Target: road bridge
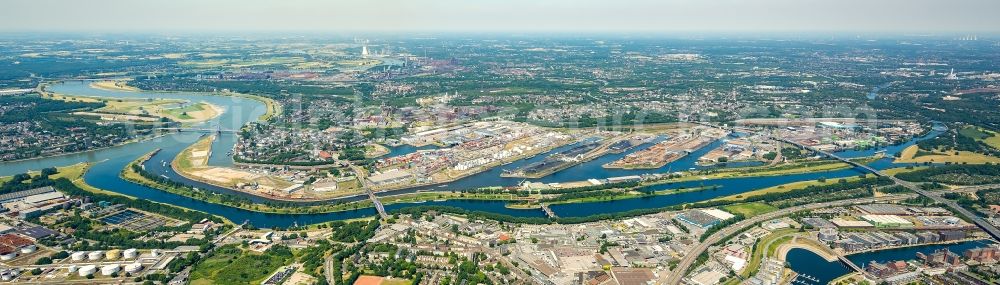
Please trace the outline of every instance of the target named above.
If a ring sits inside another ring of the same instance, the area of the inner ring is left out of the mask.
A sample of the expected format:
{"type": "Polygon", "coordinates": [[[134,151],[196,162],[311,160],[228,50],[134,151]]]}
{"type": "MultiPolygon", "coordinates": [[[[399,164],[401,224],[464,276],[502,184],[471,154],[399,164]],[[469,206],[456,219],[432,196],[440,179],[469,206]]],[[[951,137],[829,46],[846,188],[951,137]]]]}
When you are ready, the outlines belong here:
{"type": "Polygon", "coordinates": [[[366,192],[369,198],[373,203],[380,217],[384,220],[389,218],[384,206],[377,197],[372,190],[373,186],[368,180],[366,176],[367,172],[362,168],[356,165],[352,164],[350,166],[361,183],[362,181],[362,186],[366,192]]]}
{"type": "Polygon", "coordinates": [[[373,191],[366,187],[366,191],[369,197],[369,198],[373,203],[378,213],[382,219],[387,219],[389,218],[383,204],[380,201],[373,191]]]}
{"type": "Polygon", "coordinates": [[[215,133],[237,133],[237,130],[220,129],[202,128],[190,128],[168,127],[161,128],[156,128],[154,129],[166,131],[189,132],[215,133]]]}
{"type": "Polygon", "coordinates": [[[558,217],[555,213],[555,212],[550,209],[549,205],[545,204],[544,203],[541,207],[542,209],[548,217],[553,218],[558,218],[558,217]]]}
{"type": "Polygon", "coordinates": [[[869,280],[873,280],[875,284],[881,283],[881,279],[864,270],[864,269],[856,264],[845,256],[838,254],[837,257],[839,261],[847,266],[854,271],[862,274],[869,280]]]}

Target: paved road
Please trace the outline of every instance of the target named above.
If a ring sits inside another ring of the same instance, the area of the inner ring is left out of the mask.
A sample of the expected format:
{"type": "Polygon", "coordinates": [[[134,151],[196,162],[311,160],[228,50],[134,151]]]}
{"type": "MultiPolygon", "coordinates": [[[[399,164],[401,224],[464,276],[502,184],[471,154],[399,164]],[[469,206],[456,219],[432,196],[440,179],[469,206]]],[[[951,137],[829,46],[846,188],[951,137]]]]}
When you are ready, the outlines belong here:
{"type": "Polygon", "coordinates": [[[331,255],[326,257],[324,261],[324,268],[323,272],[327,281],[331,283],[334,282],[333,267],[333,260],[334,256],[332,253],[331,255]]]}
{"type": "Polygon", "coordinates": [[[702,253],[706,251],[709,247],[727,237],[740,232],[758,223],[800,211],[817,209],[829,207],[878,202],[882,202],[916,197],[916,194],[902,194],[900,195],[889,195],[877,198],[862,198],[810,204],[791,207],[753,217],[736,223],[714,233],[686,253],[684,257],[673,271],[669,274],[663,274],[657,282],[657,284],[680,284],[684,275],[702,253]]]}
{"type": "Polygon", "coordinates": [[[987,221],[979,217],[979,216],[958,204],[954,201],[942,197],[936,192],[924,190],[910,182],[893,177],[887,176],[892,179],[897,183],[921,195],[931,199],[936,202],[943,204],[970,219],[978,226],[989,234],[995,239],[1000,240],[1000,230],[987,221]]]}
{"type": "Polygon", "coordinates": [[[880,177],[887,177],[896,183],[932,200],[956,211],[972,220],[976,225],[996,239],[1000,240],[1000,230],[993,225],[951,200],[943,198],[938,193],[925,190],[910,182],[902,180],[890,175],[886,175],[880,171],[868,165],[856,162],[826,151],[821,150],[793,141],[782,138],[771,137],[771,139],[782,141],[795,145],[799,147],[849,164],[856,168],[859,168],[876,175],[880,177]]]}
{"type": "MultiPolygon", "coordinates": [[[[822,150],[794,141],[761,133],[758,133],[766,136],[770,139],[791,144],[801,148],[807,150],[847,163],[856,168],[872,173],[877,176],[890,178],[893,182],[945,206],[971,219],[976,225],[989,234],[995,239],[1000,240],[1000,229],[953,201],[942,197],[938,193],[925,190],[910,182],[902,180],[890,175],[886,175],[880,171],[868,165],[860,163],[844,158],[833,153],[822,150]]],[[[759,132],[747,129],[740,129],[740,131],[755,133],[759,132]]],[[[718,128],[720,127],[704,123],[703,124],[718,128]]]]}

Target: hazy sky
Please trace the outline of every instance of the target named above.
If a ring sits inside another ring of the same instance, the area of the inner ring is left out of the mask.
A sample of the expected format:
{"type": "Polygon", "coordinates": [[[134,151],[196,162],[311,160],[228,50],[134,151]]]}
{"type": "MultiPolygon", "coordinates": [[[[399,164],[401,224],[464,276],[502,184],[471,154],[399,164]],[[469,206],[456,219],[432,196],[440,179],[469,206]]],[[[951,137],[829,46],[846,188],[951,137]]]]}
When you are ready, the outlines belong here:
{"type": "Polygon", "coordinates": [[[612,32],[743,31],[979,32],[1000,32],[1000,0],[602,0],[357,0],[353,1],[287,0],[0,0],[0,31],[86,31],[105,32],[128,31],[344,31],[540,31],[612,32]]]}

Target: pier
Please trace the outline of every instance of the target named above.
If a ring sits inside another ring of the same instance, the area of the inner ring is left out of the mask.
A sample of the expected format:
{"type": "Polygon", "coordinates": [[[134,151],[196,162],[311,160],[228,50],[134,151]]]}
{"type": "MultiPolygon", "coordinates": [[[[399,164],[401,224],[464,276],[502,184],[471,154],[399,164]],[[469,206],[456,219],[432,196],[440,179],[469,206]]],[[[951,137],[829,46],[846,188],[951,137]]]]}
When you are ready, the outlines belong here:
{"type": "Polygon", "coordinates": [[[552,154],[547,157],[542,161],[527,165],[517,170],[503,172],[500,176],[507,178],[525,178],[534,179],[541,178],[572,167],[589,161],[608,154],[611,146],[620,141],[617,139],[606,139],[602,142],[592,142],[579,145],[567,150],[552,154]]]}

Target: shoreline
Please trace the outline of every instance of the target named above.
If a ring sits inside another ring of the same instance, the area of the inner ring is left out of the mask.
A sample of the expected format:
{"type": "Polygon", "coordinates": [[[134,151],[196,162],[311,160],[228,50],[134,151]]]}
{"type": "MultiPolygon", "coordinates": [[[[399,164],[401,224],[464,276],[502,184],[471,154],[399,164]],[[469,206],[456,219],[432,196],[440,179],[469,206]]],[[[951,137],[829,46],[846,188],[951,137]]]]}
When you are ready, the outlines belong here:
{"type": "Polygon", "coordinates": [[[809,251],[819,256],[828,262],[834,262],[838,260],[836,253],[829,249],[816,244],[813,240],[803,237],[797,235],[793,235],[791,240],[785,243],[779,244],[776,250],[776,259],[787,262],[787,254],[794,249],[801,249],[809,251]]]}
{"type": "MultiPolygon", "coordinates": [[[[186,191],[179,191],[151,180],[130,170],[132,165],[148,159],[154,151],[130,163],[120,174],[123,180],[180,196],[222,206],[235,208],[252,212],[269,214],[296,215],[329,214],[362,210],[375,208],[369,200],[364,200],[339,204],[330,204],[307,206],[274,206],[250,201],[238,204],[202,198],[192,195],[186,191]],[[287,209],[290,211],[280,211],[274,209],[287,209]],[[252,207],[257,206],[271,210],[252,207]],[[137,177],[127,177],[133,174],[137,177]],[[327,210],[322,207],[329,207],[327,210]]],[[[417,199],[424,195],[444,196],[434,200],[461,200],[484,201],[509,201],[509,200],[478,196],[476,195],[461,197],[462,193],[439,192],[419,192],[394,195],[386,197],[385,205],[400,204],[420,204],[431,199],[417,199]],[[416,197],[406,197],[411,195],[416,197]]],[[[206,197],[213,197],[217,195],[232,195],[230,194],[221,194],[206,190],[196,190],[205,193],[206,197]]],[[[368,219],[372,217],[361,217],[347,220],[362,219],[368,219]]]]}
{"type": "MultiPolygon", "coordinates": [[[[208,109],[208,116],[199,117],[191,116],[189,112],[188,115],[192,119],[181,119],[175,116],[165,114],[161,117],[168,117],[174,121],[183,125],[188,125],[201,123],[206,122],[219,117],[224,114],[225,110],[224,108],[208,102],[202,101],[203,102],[192,103],[196,105],[199,104],[203,104],[204,107],[208,109]]],[[[205,111],[206,110],[196,111],[197,112],[205,111]]]]}
{"type": "MultiPolygon", "coordinates": [[[[135,87],[135,91],[121,91],[124,92],[144,92],[169,94],[180,93],[191,93],[201,95],[209,96],[240,97],[255,100],[265,104],[265,113],[258,117],[258,121],[265,121],[281,113],[282,107],[275,101],[268,97],[258,95],[233,92],[219,92],[167,90],[148,90],[135,87]]],[[[36,89],[38,93],[45,94],[49,92],[44,89],[51,84],[74,81],[80,81],[84,82],[91,81],[99,81],[103,79],[61,79],[58,80],[40,83],[36,89]]],[[[83,96],[86,97],[95,97],[93,96],[83,96]]],[[[112,90],[116,91],[120,90],[112,90]]]]}
{"type": "MultiPolygon", "coordinates": [[[[168,132],[150,136],[146,136],[127,141],[123,143],[114,145],[97,148],[93,149],[83,150],[74,152],[64,153],[54,155],[20,159],[16,160],[4,161],[0,161],[0,166],[10,163],[17,163],[24,162],[32,160],[38,160],[45,159],[54,158],[62,156],[75,155],[81,154],[89,152],[94,152],[107,149],[124,146],[130,144],[143,142],[151,140],[165,136],[171,133],[168,132]]],[[[75,164],[82,163],[90,163],[88,162],[80,162],[72,164],[62,166],[71,166],[75,164]]],[[[59,167],[58,165],[53,167],[59,167]]]]}
{"type": "MultiPolygon", "coordinates": [[[[205,140],[209,140],[209,158],[211,155],[211,144],[215,139],[215,135],[210,135],[190,145],[179,153],[170,163],[172,170],[179,175],[187,179],[226,189],[232,191],[266,199],[276,202],[311,203],[317,202],[332,201],[353,197],[365,194],[362,192],[357,193],[359,194],[327,198],[301,199],[290,198],[275,196],[263,195],[231,187],[226,185],[222,185],[208,179],[201,178],[191,174],[179,166],[180,157],[191,150],[191,148],[205,140]]],[[[206,166],[207,167],[216,167],[214,166],[206,166]]],[[[220,168],[228,168],[226,167],[217,167],[220,168]]]]}
{"type": "MultiPolygon", "coordinates": [[[[339,204],[332,204],[308,206],[298,206],[280,209],[296,209],[291,211],[283,211],[255,209],[246,205],[255,205],[273,209],[277,207],[266,204],[249,201],[245,203],[236,204],[220,201],[205,199],[191,195],[185,191],[181,191],[173,190],[174,187],[170,187],[149,179],[131,170],[132,165],[141,165],[159,150],[154,150],[129,163],[121,172],[119,176],[126,181],[184,197],[218,205],[240,209],[253,212],[272,214],[290,214],[294,215],[307,214],[320,214],[360,210],[373,207],[371,206],[357,204],[358,207],[351,209],[346,209],[348,204],[357,203],[363,203],[362,201],[339,204]],[[325,210],[312,211],[318,207],[345,207],[345,209],[325,210]],[[135,175],[135,177],[129,177],[129,175],[135,175]]],[[[206,198],[216,194],[221,195],[230,195],[232,194],[218,193],[208,190],[199,190],[193,191],[206,192],[206,198]]],[[[193,189],[195,188],[186,185],[184,186],[193,189]]]]}
{"type": "Polygon", "coordinates": [[[101,81],[96,81],[89,84],[89,87],[96,89],[104,90],[109,91],[132,92],[142,91],[138,88],[125,84],[130,80],[99,80],[101,81]],[[117,84],[122,83],[122,86],[117,84]]]}
{"type": "MultiPolygon", "coordinates": [[[[721,172],[704,175],[685,175],[678,178],[672,178],[650,182],[647,186],[659,185],[673,183],[694,181],[701,180],[731,179],[780,176],[801,174],[817,172],[823,172],[843,170],[852,168],[848,164],[841,162],[829,160],[829,163],[825,163],[813,166],[806,166],[788,165],[794,167],[787,170],[761,171],[758,176],[756,172],[744,173],[738,173],[742,170],[761,168],[761,166],[750,166],[727,168],[721,172]],[[828,165],[837,167],[833,167],[813,169],[817,167],[827,166],[828,165]],[[723,174],[733,174],[729,176],[719,176],[723,174]]],[[[758,190],[767,188],[755,189],[758,190]]]]}
{"type": "MultiPolygon", "coordinates": [[[[119,196],[134,200],[139,200],[140,198],[129,195],[95,187],[86,182],[84,176],[95,163],[93,162],[83,162],[56,168],[60,170],[54,176],[67,179],[71,184],[84,191],[95,194],[119,196]],[[64,169],[69,168],[78,167],[79,164],[80,170],[73,176],[60,176],[60,174],[66,174],[64,169]]],[[[198,212],[217,217],[226,223],[236,225],[226,217],[198,210],[170,204],[153,201],[150,202],[164,205],[175,208],[189,211],[198,212]]]]}
{"type": "Polygon", "coordinates": [[[871,249],[844,254],[845,258],[854,255],[876,252],[887,250],[892,250],[909,248],[925,246],[938,245],[954,245],[956,244],[970,242],[986,240],[991,240],[991,238],[983,237],[973,237],[960,240],[941,242],[937,242],[917,244],[913,244],[897,246],[887,247],[883,248],[871,249]]]}

